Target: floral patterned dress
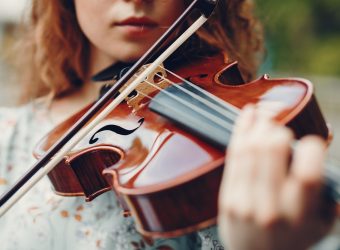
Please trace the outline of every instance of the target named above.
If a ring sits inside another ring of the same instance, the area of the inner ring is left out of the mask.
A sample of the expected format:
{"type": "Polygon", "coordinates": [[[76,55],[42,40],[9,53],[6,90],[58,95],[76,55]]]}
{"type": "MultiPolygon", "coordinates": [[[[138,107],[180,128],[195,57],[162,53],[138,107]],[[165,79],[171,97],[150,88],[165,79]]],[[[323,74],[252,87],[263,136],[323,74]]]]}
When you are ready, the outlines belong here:
{"type": "MultiPolygon", "coordinates": [[[[217,237],[217,231],[215,227],[177,238],[153,240],[143,237],[137,232],[132,218],[123,218],[122,211],[113,193],[109,192],[98,197],[94,201],[86,203],[82,197],[63,197],[55,195],[51,189],[49,180],[46,176],[0,219],[0,250],[85,250],[108,249],[112,250],[129,249],[135,250],[144,249],[156,249],[160,250],[183,249],[219,250],[223,248],[217,237]]],[[[38,140],[48,132],[53,126],[49,118],[47,109],[36,102],[19,108],[0,108],[0,193],[4,192],[30,168],[35,161],[32,155],[33,149],[38,140]]],[[[337,233],[327,237],[312,249],[318,249],[331,250],[340,249],[340,239],[337,233]]]]}
{"type": "MultiPolygon", "coordinates": [[[[124,218],[113,192],[109,192],[98,197],[93,201],[88,203],[81,197],[63,197],[55,195],[51,189],[51,184],[46,176],[0,219],[0,250],[60,250],[109,249],[113,250],[126,249],[160,249],[164,250],[175,249],[223,249],[217,238],[216,227],[177,238],[152,240],[141,236],[136,230],[132,218],[124,218]]],[[[32,155],[32,151],[37,141],[49,131],[53,125],[48,116],[47,109],[38,104],[34,103],[18,108],[0,108],[0,193],[4,192],[36,162],[32,155]]]]}

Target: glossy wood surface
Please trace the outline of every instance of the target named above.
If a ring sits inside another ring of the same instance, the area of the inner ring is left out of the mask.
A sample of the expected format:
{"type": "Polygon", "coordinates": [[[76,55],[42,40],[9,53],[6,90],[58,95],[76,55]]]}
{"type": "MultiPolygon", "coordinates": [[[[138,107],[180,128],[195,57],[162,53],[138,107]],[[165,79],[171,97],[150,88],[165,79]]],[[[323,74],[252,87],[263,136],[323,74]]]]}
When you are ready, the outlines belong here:
{"type": "MultiPolygon", "coordinates": [[[[154,237],[171,237],[181,235],[214,224],[217,212],[217,196],[224,162],[225,152],[219,150],[148,109],[149,100],[145,98],[140,109],[134,110],[124,102],[87,136],[49,175],[55,191],[62,195],[85,195],[88,202],[107,190],[114,190],[124,210],[132,214],[141,233],[154,237]],[[107,130],[96,133],[104,127],[113,126],[123,128],[131,133],[107,130]],[[88,143],[95,133],[98,140],[92,144],[88,143]]],[[[177,65],[172,68],[175,72],[216,96],[238,108],[242,108],[246,103],[254,103],[265,112],[271,113],[277,121],[293,128],[297,138],[307,134],[317,134],[327,138],[328,130],[314,97],[312,87],[308,81],[300,79],[279,79],[271,80],[266,76],[250,83],[239,85],[240,77],[236,69],[236,64],[221,56],[186,63],[186,68],[177,65]]],[[[61,124],[39,143],[35,152],[36,157],[41,156],[68,127],[83,114],[85,109],[61,124]]],[[[169,74],[167,78],[174,82],[180,82],[179,79],[169,74]]]]}

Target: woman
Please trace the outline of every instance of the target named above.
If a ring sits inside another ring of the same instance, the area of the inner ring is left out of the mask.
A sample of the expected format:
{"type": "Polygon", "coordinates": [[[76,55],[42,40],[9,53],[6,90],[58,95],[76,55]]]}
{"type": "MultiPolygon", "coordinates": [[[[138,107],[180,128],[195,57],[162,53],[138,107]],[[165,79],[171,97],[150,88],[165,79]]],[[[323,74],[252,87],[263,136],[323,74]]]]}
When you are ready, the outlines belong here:
{"type": "MultiPolygon", "coordinates": [[[[27,98],[36,100],[16,109],[2,109],[0,115],[0,125],[4,136],[1,140],[1,169],[1,191],[3,191],[22,175],[33,160],[30,155],[35,144],[49,129],[96,98],[101,85],[91,83],[91,76],[109,65],[121,62],[128,63],[137,60],[155,41],[183,11],[190,1],[174,0],[102,0],[98,1],[86,0],[52,0],[46,1],[34,0],[32,5],[31,20],[21,47],[25,53],[20,54],[21,63],[25,66],[22,75],[29,91],[27,98]],[[46,95],[51,98],[37,98],[46,95]]],[[[67,198],[56,196],[50,189],[46,179],[38,184],[0,220],[1,249],[208,249],[223,248],[216,234],[216,228],[212,228],[178,238],[153,240],[141,237],[136,231],[132,219],[121,217],[121,211],[113,194],[106,193],[90,203],[84,203],[82,198],[67,198]]],[[[232,58],[239,61],[245,79],[254,76],[261,58],[262,48],[261,29],[252,13],[252,1],[231,0],[221,2],[217,12],[211,22],[188,43],[186,48],[199,48],[212,53],[222,49],[232,58]]],[[[233,187],[228,187],[228,180],[233,174],[227,174],[221,190],[219,223],[221,230],[221,239],[235,249],[239,249],[240,242],[229,229],[230,223],[245,224],[238,216],[229,216],[229,208],[235,206],[235,200],[225,201],[225,194],[232,192],[233,187]]],[[[241,125],[254,119],[246,116],[238,129],[257,134],[249,126],[241,125]]],[[[238,141],[243,141],[235,136],[234,140],[236,154],[226,163],[232,166],[236,164],[238,141]]],[[[241,235],[255,235],[261,232],[261,227],[249,233],[249,228],[257,227],[256,220],[241,235]]],[[[287,167],[287,152],[281,158],[282,169],[287,167]]],[[[315,141],[310,144],[320,148],[323,142],[315,141]]],[[[264,237],[264,247],[276,247],[265,243],[271,240],[264,237]]],[[[315,212],[301,222],[304,226],[305,220],[316,217],[315,212]]],[[[316,241],[320,237],[312,237],[306,246],[316,241]]],[[[295,213],[288,211],[282,215],[278,214],[278,218],[295,213]]],[[[320,184],[320,179],[312,180],[316,187],[320,184]]],[[[284,136],[287,141],[292,138],[284,131],[284,136]]],[[[285,239],[285,232],[279,232],[279,236],[285,239]]],[[[252,238],[248,237],[248,244],[252,245],[252,238]]],[[[276,125],[265,125],[280,130],[276,125]]],[[[304,200],[299,199],[302,205],[307,204],[304,200]]],[[[282,146],[287,150],[287,142],[282,146]]],[[[321,165],[319,159],[316,169],[321,165]]],[[[295,222],[295,217],[288,224],[295,222]]],[[[299,208],[300,213],[306,210],[299,208]]],[[[303,227],[299,232],[305,232],[303,227]]],[[[305,198],[306,194],[298,198],[305,198]]]]}

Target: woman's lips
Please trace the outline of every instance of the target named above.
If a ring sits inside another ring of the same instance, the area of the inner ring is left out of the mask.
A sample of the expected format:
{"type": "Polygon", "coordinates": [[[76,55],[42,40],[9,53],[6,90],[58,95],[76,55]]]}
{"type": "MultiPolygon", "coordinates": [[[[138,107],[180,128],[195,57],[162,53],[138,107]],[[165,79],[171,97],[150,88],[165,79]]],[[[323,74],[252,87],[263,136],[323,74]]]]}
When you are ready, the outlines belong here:
{"type": "Polygon", "coordinates": [[[144,35],[146,34],[157,27],[158,25],[157,23],[149,18],[145,17],[131,17],[121,21],[117,22],[116,21],[115,26],[119,28],[127,35],[137,36],[140,35],[144,35]]]}
{"type": "Polygon", "coordinates": [[[117,22],[117,25],[130,25],[143,26],[141,25],[150,26],[157,26],[157,23],[151,19],[147,17],[131,17],[119,22],[117,22]]]}

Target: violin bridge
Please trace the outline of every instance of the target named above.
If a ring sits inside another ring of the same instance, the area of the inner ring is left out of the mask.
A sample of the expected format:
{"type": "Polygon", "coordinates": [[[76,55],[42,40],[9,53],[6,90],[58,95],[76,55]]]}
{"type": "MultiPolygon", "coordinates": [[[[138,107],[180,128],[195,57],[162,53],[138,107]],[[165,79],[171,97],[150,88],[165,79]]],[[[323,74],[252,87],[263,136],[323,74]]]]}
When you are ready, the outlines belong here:
{"type": "MultiPolygon", "coordinates": [[[[160,65],[150,74],[136,87],[134,91],[129,94],[125,99],[128,105],[135,111],[139,110],[146,102],[143,102],[144,99],[152,99],[153,94],[158,92],[168,87],[170,84],[169,80],[167,79],[167,75],[163,65],[160,65]]],[[[123,86],[120,90],[121,93],[132,81],[136,79],[138,75],[146,69],[149,65],[144,65],[137,73],[135,76],[131,78],[129,82],[123,86]]]]}

